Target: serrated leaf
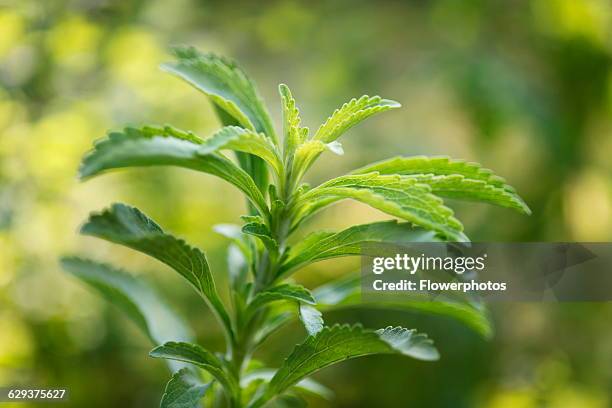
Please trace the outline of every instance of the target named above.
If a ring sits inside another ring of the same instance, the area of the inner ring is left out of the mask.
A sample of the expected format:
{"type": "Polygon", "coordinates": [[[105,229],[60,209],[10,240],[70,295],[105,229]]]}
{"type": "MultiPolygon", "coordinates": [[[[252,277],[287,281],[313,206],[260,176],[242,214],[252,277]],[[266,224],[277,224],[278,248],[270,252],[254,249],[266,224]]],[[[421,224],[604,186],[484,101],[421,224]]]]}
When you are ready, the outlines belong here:
{"type": "Polygon", "coordinates": [[[196,375],[187,368],[183,368],[175,373],[167,384],[160,404],[160,408],[197,408],[201,407],[200,402],[211,385],[211,383],[205,383],[196,375]]]}
{"type": "MultiPolygon", "coordinates": [[[[192,47],[177,47],[173,49],[177,62],[162,64],[161,69],[182,79],[200,91],[207,95],[216,108],[221,122],[225,125],[237,125],[267,135],[278,147],[278,140],[268,113],[263,102],[257,92],[255,85],[241,68],[234,62],[210,53],[202,53],[192,47]]],[[[240,165],[253,179],[260,191],[265,194],[268,177],[264,162],[254,155],[236,152],[240,165]]]]}
{"type": "Polygon", "coordinates": [[[320,231],[309,234],[290,249],[286,261],[279,269],[278,276],[285,276],[295,270],[307,264],[318,261],[337,257],[353,255],[360,255],[363,245],[375,242],[391,242],[395,243],[406,242],[433,242],[439,240],[434,232],[414,228],[408,223],[398,223],[394,221],[385,221],[354,226],[337,233],[322,232],[320,231]]]}
{"type": "Polygon", "coordinates": [[[238,385],[234,377],[229,373],[224,364],[217,356],[207,350],[196,344],[183,342],[168,342],[153,349],[149,354],[151,357],[167,359],[192,364],[207,371],[231,393],[230,395],[237,395],[238,385]]]}
{"type": "Polygon", "coordinates": [[[300,114],[290,90],[285,84],[279,84],[279,92],[281,96],[283,119],[284,149],[284,154],[285,160],[292,158],[297,147],[303,143],[308,136],[308,129],[306,128],[300,127],[301,121],[300,114]]]}
{"type": "Polygon", "coordinates": [[[460,322],[476,332],[486,339],[492,338],[493,333],[493,324],[487,309],[481,304],[468,301],[460,302],[456,299],[452,301],[445,301],[438,298],[434,301],[422,299],[417,295],[404,301],[363,301],[361,297],[361,282],[359,273],[349,275],[315,289],[313,293],[319,307],[323,310],[332,310],[344,308],[362,308],[388,310],[397,310],[427,313],[448,317],[460,322]]]}
{"type": "Polygon", "coordinates": [[[292,284],[282,284],[260,292],[254,297],[249,306],[251,309],[256,310],[269,303],[282,300],[290,300],[314,305],[315,301],[311,293],[307,289],[300,285],[292,284]]]}
{"type": "Polygon", "coordinates": [[[378,96],[370,97],[365,95],[357,99],[353,99],[346,103],[340,108],[335,110],[334,112],[318,130],[313,138],[315,140],[320,140],[326,143],[332,142],[342,135],[345,131],[369,117],[377,113],[400,107],[399,103],[391,100],[383,99],[378,96]]]}
{"type": "Polygon", "coordinates": [[[161,69],[175,75],[184,80],[208,96],[214,104],[218,106],[237,120],[243,127],[265,133],[269,137],[276,143],[276,136],[268,113],[253,83],[242,69],[234,62],[211,53],[202,53],[192,47],[177,47],[173,49],[177,61],[169,63],[162,64],[161,69]]]}
{"type": "Polygon", "coordinates": [[[165,165],[182,167],[211,174],[226,180],[241,190],[258,210],[262,214],[267,214],[267,205],[263,196],[249,175],[226,158],[218,154],[199,154],[201,145],[193,142],[192,138],[189,134],[170,127],[158,128],[146,127],[141,129],[127,128],[122,132],[111,132],[108,137],[96,142],[93,149],[84,157],[79,172],[81,178],[89,178],[108,170],[132,167],[155,166],[161,166],[165,165]]]}
{"type": "MultiPolygon", "coordinates": [[[[334,394],[331,390],[311,378],[305,378],[292,387],[295,389],[319,396],[330,401],[334,394]]],[[[271,369],[261,368],[246,373],[241,379],[241,385],[243,388],[256,381],[269,382],[273,377],[276,370],[271,369]]]]}
{"type": "Polygon", "coordinates": [[[294,182],[299,182],[307,171],[321,154],[322,153],[327,150],[331,151],[336,154],[342,155],[344,152],[340,143],[338,142],[334,142],[326,143],[319,140],[309,140],[299,145],[295,152],[292,169],[293,178],[294,182]]]}
{"type": "MultiPolygon", "coordinates": [[[[265,188],[268,183],[268,173],[266,163],[258,157],[251,154],[236,151],[235,154],[239,165],[245,172],[251,176],[255,184],[263,194],[265,192],[265,188]]],[[[213,106],[219,120],[223,126],[240,126],[240,123],[234,118],[216,105],[213,106]]],[[[256,214],[257,210],[250,201],[247,201],[250,214],[256,214]]]]}
{"type": "Polygon", "coordinates": [[[419,183],[428,184],[431,188],[433,193],[444,197],[484,202],[508,208],[514,209],[523,214],[527,215],[531,214],[531,211],[524,201],[515,193],[511,193],[504,188],[491,185],[481,180],[468,179],[461,175],[444,175],[440,176],[428,175],[415,175],[410,177],[416,179],[419,183]]]}
{"type": "Polygon", "coordinates": [[[381,211],[410,222],[425,229],[434,231],[451,240],[460,241],[468,240],[462,232],[463,226],[453,215],[453,211],[444,205],[443,200],[431,193],[431,187],[416,180],[396,175],[381,175],[377,173],[367,173],[369,174],[340,176],[302,194],[299,198],[298,220],[306,217],[326,206],[340,200],[348,198],[362,202],[381,211]]]}
{"type": "Polygon", "coordinates": [[[246,224],[242,227],[242,232],[246,234],[252,235],[260,239],[261,241],[271,254],[277,255],[278,253],[279,246],[277,242],[273,237],[268,227],[264,223],[256,221],[253,221],[246,224]]]}
{"type": "Polygon", "coordinates": [[[301,344],[297,346],[279,369],[270,382],[263,396],[248,406],[252,408],[260,407],[267,401],[274,397],[313,373],[332,364],[352,358],[374,354],[400,354],[423,360],[437,360],[439,356],[437,351],[427,336],[399,327],[390,327],[376,331],[365,330],[360,326],[342,326],[336,325],[332,327],[326,327],[314,336],[310,336],[301,344]]]}
{"type": "MultiPolygon", "coordinates": [[[[185,341],[190,341],[194,337],[191,331],[181,318],[174,313],[151,287],[142,279],[137,279],[124,271],[105,264],[73,257],[63,257],[60,264],[67,272],[76,277],[94,289],[104,298],[117,307],[131,319],[149,338],[153,344],[162,344],[170,340],[185,341]]],[[[174,364],[170,367],[174,370],[181,367],[174,364]]]]}
{"type": "Polygon", "coordinates": [[[397,157],[369,165],[354,171],[353,174],[364,174],[374,172],[382,174],[396,174],[414,177],[423,183],[430,185],[434,193],[445,197],[469,199],[483,201],[515,209],[522,213],[529,214],[530,210],[524,202],[516,193],[515,189],[508,185],[503,178],[496,175],[489,169],[482,168],[480,164],[461,160],[455,160],[448,157],[436,157],[414,156],[412,157],[397,157]]]}
{"type": "Polygon", "coordinates": [[[225,308],[218,295],[213,277],[204,253],[197,248],[191,247],[184,241],[164,232],[159,225],[137,209],[123,204],[113,204],[111,208],[97,214],[92,214],[89,219],[81,228],[82,234],[96,237],[125,246],[146,254],[164,263],[172,268],[185,278],[207,302],[220,320],[229,336],[232,336],[231,322],[225,308]]]}
{"type": "Polygon", "coordinates": [[[207,155],[225,149],[251,154],[259,157],[269,163],[278,175],[282,174],[283,166],[277,153],[276,148],[272,142],[262,134],[236,126],[226,126],[219,130],[209,138],[204,140],[199,150],[200,154],[207,155]]]}
{"type": "Polygon", "coordinates": [[[312,306],[303,304],[298,304],[299,312],[299,316],[300,320],[303,324],[308,334],[312,336],[315,335],[323,329],[324,325],[324,321],[322,317],[322,313],[316,308],[312,306]]]}

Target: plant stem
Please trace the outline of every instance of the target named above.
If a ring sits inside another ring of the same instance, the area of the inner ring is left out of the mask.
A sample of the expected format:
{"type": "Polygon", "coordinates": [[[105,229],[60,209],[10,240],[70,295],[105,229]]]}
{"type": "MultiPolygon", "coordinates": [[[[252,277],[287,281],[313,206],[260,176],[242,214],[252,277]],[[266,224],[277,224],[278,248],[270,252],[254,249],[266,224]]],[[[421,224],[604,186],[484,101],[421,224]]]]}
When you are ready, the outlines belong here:
{"type": "MultiPolygon", "coordinates": [[[[259,310],[250,316],[244,316],[245,308],[244,303],[234,302],[236,329],[236,334],[228,352],[229,363],[239,385],[243,370],[256,346],[253,341],[255,335],[265,321],[266,309],[259,310]]],[[[292,222],[291,212],[285,207],[280,211],[270,213],[269,223],[273,237],[277,241],[279,248],[279,257],[272,257],[267,249],[263,248],[260,255],[254,271],[255,281],[252,296],[264,290],[275,281],[275,275],[279,265],[279,261],[286,249],[286,245],[292,222]]],[[[293,182],[290,174],[283,174],[278,180],[277,185],[281,200],[286,204],[290,201],[293,191],[293,182]]],[[[229,399],[231,408],[242,408],[241,390],[238,395],[234,395],[229,399]]]]}

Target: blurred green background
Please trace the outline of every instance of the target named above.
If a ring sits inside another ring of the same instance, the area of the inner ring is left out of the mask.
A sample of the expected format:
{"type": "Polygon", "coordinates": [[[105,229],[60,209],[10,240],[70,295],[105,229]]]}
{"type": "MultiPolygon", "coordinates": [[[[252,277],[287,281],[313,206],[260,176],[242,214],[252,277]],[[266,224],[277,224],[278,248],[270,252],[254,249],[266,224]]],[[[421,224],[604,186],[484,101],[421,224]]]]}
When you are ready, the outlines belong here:
{"type": "MultiPolygon", "coordinates": [[[[306,124],[314,129],[342,102],[365,93],[399,100],[404,108],[381,115],[351,130],[344,138],[345,157],[324,157],[308,177],[313,183],[375,160],[399,154],[445,154],[482,163],[504,177],[521,193],[533,210],[531,218],[483,205],[455,205],[459,217],[474,241],[610,241],[612,232],[612,4],[607,0],[486,1],[482,0],[381,2],[365,1],[271,1],[267,2],[95,0],[0,1],[0,383],[68,387],[72,393],[69,407],[156,407],[168,377],[164,364],[146,357],[151,344],[121,314],[59,270],[58,255],[75,252],[120,265],[150,278],[195,327],[202,343],[213,349],[221,349],[223,336],[198,298],[174,273],[140,255],[75,233],[87,213],[117,201],[136,205],[169,230],[206,249],[219,280],[223,280],[226,241],[212,232],[214,223],[235,222],[245,207],[237,191],[210,176],[172,169],[146,169],[116,173],[81,184],[75,179],[79,158],[104,131],[128,124],[168,123],[206,136],[219,126],[205,97],[157,69],[172,44],[190,44],[236,58],[255,79],[277,122],[281,115],[276,85],[282,81],[292,88],[306,124]]],[[[384,356],[358,359],[321,372],[317,378],[336,392],[335,401],[310,400],[313,407],[476,407],[505,408],[558,407],[607,407],[612,405],[612,306],[607,304],[510,304],[492,305],[498,334],[489,343],[454,321],[418,314],[347,311],[325,315],[328,323],[362,321],[369,327],[399,324],[424,330],[434,338],[443,356],[436,364],[384,356]]],[[[337,228],[382,217],[358,204],[344,202],[315,219],[316,225],[337,228]]],[[[297,323],[275,336],[259,357],[277,365],[303,334],[297,323]]],[[[316,264],[298,275],[309,288],[356,267],[358,260],[316,264]]]]}

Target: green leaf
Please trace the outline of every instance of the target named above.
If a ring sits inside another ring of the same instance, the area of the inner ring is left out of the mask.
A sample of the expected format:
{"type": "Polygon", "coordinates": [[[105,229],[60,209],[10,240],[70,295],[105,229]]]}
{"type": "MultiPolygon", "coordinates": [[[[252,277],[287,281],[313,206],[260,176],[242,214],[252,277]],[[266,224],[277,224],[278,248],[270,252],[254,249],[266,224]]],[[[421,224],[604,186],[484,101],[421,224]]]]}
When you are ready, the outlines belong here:
{"type": "Polygon", "coordinates": [[[97,214],[93,213],[81,229],[82,234],[96,237],[125,246],[146,254],[168,265],[184,277],[209,304],[222,323],[228,335],[232,336],[231,322],[225,308],[218,295],[213,277],[204,253],[197,248],[191,247],[184,241],[164,232],[156,223],[137,209],[123,204],[113,204],[111,208],[97,214]]]}
{"type": "Polygon", "coordinates": [[[415,175],[420,174],[446,175],[459,174],[471,179],[481,180],[497,187],[501,187],[510,192],[514,192],[513,188],[506,184],[504,179],[494,174],[491,170],[484,168],[478,163],[468,162],[461,160],[452,159],[446,156],[436,156],[432,157],[422,156],[413,156],[409,157],[396,157],[367,165],[354,171],[353,174],[365,174],[375,172],[382,174],[415,175]]]}
{"type": "Polygon", "coordinates": [[[293,179],[295,183],[299,182],[307,171],[315,161],[324,151],[328,150],[338,155],[343,155],[344,153],[342,146],[339,142],[335,141],[329,143],[325,143],[319,140],[309,140],[298,146],[296,150],[292,168],[293,179]]]}
{"type": "Polygon", "coordinates": [[[434,301],[422,299],[418,294],[408,298],[404,301],[363,301],[361,297],[361,282],[359,272],[344,277],[317,288],[313,293],[319,308],[326,310],[334,310],[344,308],[362,308],[388,310],[394,310],[427,313],[451,318],[465,325],[486,339],[490,339],[493,334],[493,324],[487,309],[483,304],[471,301],[460,301],[456,299],[446,301],[439,298],[434,301]]]}
{"type": "Polygon", "coordinates": [[[376,242],[391,242],[395,243],[406,242],[431,242],[439,240],[433,232],[413,228],[409,223],[398,223],[392,220],[354,226],[337,233],[321,232],[314,232],[302,239],[294,246],[290,248],[288,256],[285,262],[279,269],[278,276],[284,276],[307,264],[331,258],[353,255],[360,255],[363,245],[376,242]]]}
{"type": "Polygon", "coordinates": [[[316,335],[308,337],[305,342],[297,346],[279,369],[270,382],[263,396],[251,404],[250,408],[260,407],[267,401],[313,373],[332,364],[352,358],[374,354],[400,354],[423,360],[436,360],[440,357],[432,342],[425,335],[399,327],[390,327],[376,331],[365,330],[360,326],[336,325],[332,327],[326,327],[316,335]]]}
{"type": "Polygon", "coordinates": [[[463,226],[453,215],[453,211],[444,205],[442,200],[431,193],[431,187],[416,180],[394,175],[380,175],[376,172],[367,174],[342,176],[331,180],[302,194],[299,198],[297,219],[304,218],[332,203],[347,198],[357,200],[388,214],[398,217],[428,230],[432,230],[451,240],[460,241],[468,240],[462,232],[463,226]]]}
{"type": "Polygon", "coordinates": [[[303,324],[308,334],[312,336],[315,335],[322,330],[324,326],[324,322],[322,317],[322,313],[314,307],[309,305],[299,304],[299,316],[300,320],[303,324]]]}
{"type": "MultiPolygon", "coordinates": [[[[234,62],[210,53],[202,53],[191,47],[177,47],[173,49],[177,61],[161,65],[162,70],[177,76],[207,95],[217,109],[221,122],[225,125],[237,125],[267,135],[278,147],[278,140],[268,113],[262,100],[258,94],[255,85],[241,68],[234,62]]],[[[257,157],[239,152],[237,156],[240,162],[240,166],[250,175],[261,192],[265,193],[267,182],[267,173],[264,162],[257,157]]]]}
{"type": "Polygon", "coordinates": [[[314,305],[315,301],[311,293],[307,289],[300,285],[290,284],[282,284],[260,292],[254,297],[249,306],[252,310],[257,310],[263,306],[274,301],[287,300],[295,301],[314,305]]]}
{"type": "Polygon", "coordinates": [[[264,224],[257,221],[252,221],[254,222],[249,222],[242,227],[242,232],[246,234],[252,235],[260,239],[261,241],[271,254],[278,255],[279,246],[276,240],[272,236],[271,232],[268,227],[264,224]]]}
{"type": "Polygon", "coordinates": [[[335,111],[317,131],[313,139],[322,141],[326,143],[334,141],[350,128],[376,113],[383,112],[394,108],[398,108],[402,105],[395,101],[384,99],[378,96],[370,97],[365,95],[360,98],[351,100],[335,111]]]}
{"type": "Polygon", "coordinates": [[[250,176],[225,157],[218,154],[199,154],[201,145],[193,142],[192,135],[170,127],[160,128],[145,127],[140,129],[127,128],[122,132],[112,132],[104,139],[95,143],[94,148],[83,160],[80,169],[80,178],[88,178],[109,170],[132,167],[155,166],[165,165],[183,167],[217,176],[231,183],[243,192],[258,210],[262,214],[268,214],[267,205],[263,196],[250,176]]]}
{"type": "MultiPolygon", "coordinates": [[[[317,395],[325,399],[330,400],[333,396],[333,392],[329,389],[311,378],[305,378],[298,383],[292,388],[315,395],[317,395]]],[[[247,372],[241,379],[241,386],[244,388],[256,381],[270,382],[276,371],[272,369],[262,368],[247,372]]]]}
{"type": "Polygon", "coordinates": [[[160,408],[197,408],[201,407],[200,402],[212,383],[203,383],[200,378],[187,368],[183,368],[175,373],[167,384],[161,401],[160,408]]]}
{"type": "Polygon", "coordinates": [[[354,171],[353,174],[364,174],[374,172],[382,174],[396,174],[414,177],[420,182],[430,185],[434,193],[446,197],[483,201],[502,206],[515,209],[524,214],[529,214],[530,210],[525,203],[516,193],[515,189],[508,185],[504,179],[494,174],[491,170],[482,168],[480,164],[451,159],[447,157],[436,157],[415,156],[411,157],[397,157],[369,165],[354,171]]]}
{"type": "Polygon", "coordinates": [[[303,143],[308,138],[308,128],[300,127],[301,120],[299,111],[296,106],[295,100],[292,95],[288,87],[284,84],[279,84],[279,92],[281,97],[283,116],[284,150],[285,161],[292,158],[297,147],[303,143]]]}
{"type": "Polygon", "coordinates": [[[441,176],[427,175],[416,175],[410,177],[415,179],[420,183],[427,184],[432,188],[432,192],[436,194],[444,197],[484,202],[516,210],[521,213],[527,215],[531,214],[531,211],[524,201],[516,194],[508,192],[506,189],[488,184],[485,181],[469,179],[461,175],[445,175],[441,176]]]}
{"type": "Polygon", "coordinates": [[[242,126],[248,129],[264,133],[278,144],[269,114],[253,83],[242,69],[234,62],[210,53],[202,53],[192,47],[177,47],[173,49],[177,61],[169,63],[162,64],[161,69],[177,76],[208,96],[214,104],[236,119],[242,126]]]}
{"type": "Polygon", "coordinates": [[[81,280],[94,289],[108,301],[117,307],[129,317],[151,340],[155,344],[161,344],[171,340],[189,341],[193,338],[193,334],[183,320],[172,311],[153,289],[144,280],[136,278],[122,270],[114,268],[109,265],[74,257],[63,257],[60,264],[67,272],[81,280]]]}
{"type": "Polygon", "coordinates": [[[318,304],[320,304],[322,308],[328,307],[348,305],[357,304],[361,303],[361,276],[359,272],[355,273],[350,273],[342,277],[320,286],[313,291],[313,294],[318,304]]]}
{"type": "MultiPolygon", "coordinates": [[[[245,172],[251,176],[255,184],[263,194],[265,192],[265,188],[268,183],[268,174],[266,164],[262,159],[251,154],[236,151],[235,155],[238,161],[239,165],[245,172]]],[[[219,120],[223,126],[240,126],[240,123],[227,113],[216,105],[213,105],[219,119],[219,120]]],[[[256,214],[257,210],[250,201],[247,201],[250,214],[256,214]]]]}
{"type": "Polygon", "coordinates": [[[229,373],[224,364],[217,356],[207,350],[196,344],[181,342],[168,342],[153,349],[149,354],[152,357],[179,361],[192,364],[207,371],[229,391],[231,395],[237,395],[238,385],[234,377],[229,373]]]}
{"type": "Polygon", "coordinates": [[[276,146],[267,138],[263,134],[235,126],[225,126],[209,138],[205,139],[198,152],[205,155],[213,153],[223,149],[227,149],[251,154],[259,157],[269,163],[278,175],[282,174],[283,169],[283,165],[276,150],[276,146]]]}

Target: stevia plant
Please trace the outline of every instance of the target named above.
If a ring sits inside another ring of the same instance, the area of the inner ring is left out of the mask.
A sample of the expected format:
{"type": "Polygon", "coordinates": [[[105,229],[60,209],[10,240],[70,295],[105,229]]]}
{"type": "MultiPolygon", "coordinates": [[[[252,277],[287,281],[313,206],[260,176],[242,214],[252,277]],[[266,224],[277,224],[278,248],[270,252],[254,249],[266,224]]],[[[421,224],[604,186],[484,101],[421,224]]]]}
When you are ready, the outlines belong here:
{"type": "Polygon", "coordinates": [[[81,229],[81,233],[122,245],[151,256],[178,272],[206,302],[224,332],[227,348],[224,352],[214,352],[195,343],[191,330],[160,299],[150,285],[112,266],[75,257],[62,258],[63,266],[125,312],[146,333],[156,347],[149,353],[152,357],[166,359],[173,373],[161,401],[161,407],[197,407],[207,400],[219,406],[258,408],[265,405],[301,403],[302,392],[329,397],[329,390],[309,377],[316,371],[345,359],[377,353],[403,355],[422,360],[437,360],[438,352],[426,335],[399,326],[372,330],[346,325],[325,326],[321,312],[348,305],[380,308],[409,309],[454,317],[486,337],[492,333],[485,307],[473,301],[359,303],[358,276],[346,276],[311,291],[290,280],[293,273],[309,264],[326,259],[359,254],[361,245],[378,242],[466,241],[463,228],[441,197],[487,202],[529,214],[528,206],[504,180],[476,164],[442,157],[398,157],[372,164],[312,187],[303,181],[304,175],[322,153],[343,154],[339,138],[353,126],[375,114],[400,107],[397,102],[376,96],[353,99],[338,109],[313,133],[301,126],[300,115],[288,86],[279,85],[283,118],[282,138],[277,136],[268,113],[251,80],[236,64],[226,59],[189,48],[177,48],[174,62],[162,65],[163,70],[177,76],[205,94],[213,104],[224,127],[207,138],[169,126],[143,126],[110,133],[85,156],[80,169],[80,178],[86,179],[114,169],[147,166],[178,166],[214,175],[237,187],[248,200],[248,214],[241,217],[243,225],[218,225],[215,230],[228,238],[228,288],[218,289],[203,251],[168,233],[140,210],[121,203],[92,214],[81,229]],[[394,220],[357,225],[338,232],[317,231],[298,238],[301,226],[314,214],[343,199],[357,200],[392,216],[394,220]],[[297,317],[303,323],[306,337],[276,370],[252,358],[253,354],[271,334],[297,317]],[[224,156],[223,151],[234,151],[238,164],[224,156]]]}

